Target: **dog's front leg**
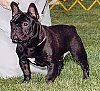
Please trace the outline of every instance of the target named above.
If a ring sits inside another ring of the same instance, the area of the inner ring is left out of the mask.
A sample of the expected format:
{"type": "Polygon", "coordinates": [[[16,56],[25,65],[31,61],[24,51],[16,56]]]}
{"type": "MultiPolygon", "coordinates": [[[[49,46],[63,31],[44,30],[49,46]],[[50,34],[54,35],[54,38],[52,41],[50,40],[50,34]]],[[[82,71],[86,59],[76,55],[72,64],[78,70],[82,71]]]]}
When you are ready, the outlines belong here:
{"type": "Polygon", "coordinates": [[[51,62],[49,66],[47,67],[48,71],[46,78],[46,82],[49,83],[50,82],[54,82],[54,81],[56,78],[58,74],[58,62],[51,62]]]}
{"type": "Polygon", "coordinates": [[[21,59],[19,62],[19,63],[24,75],[24,81],[23,82],[25,82],[25,81],[28,82],[31,78],[31,73],[30,69],[29,60],[27,59],[21,59]]]}

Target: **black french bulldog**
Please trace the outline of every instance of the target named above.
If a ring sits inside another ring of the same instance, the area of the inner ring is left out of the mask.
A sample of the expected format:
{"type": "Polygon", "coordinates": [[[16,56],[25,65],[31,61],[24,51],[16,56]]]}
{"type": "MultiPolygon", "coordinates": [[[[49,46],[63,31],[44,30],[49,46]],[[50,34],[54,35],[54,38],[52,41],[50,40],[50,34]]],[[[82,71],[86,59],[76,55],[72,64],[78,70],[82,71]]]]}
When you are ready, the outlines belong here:
{"type": "Polygon", "coordinates": [[[76,31],[75,27],[71,25],[59,25],[49,26],[41,25],[41,23],[37,20],[39,19],[39,15],[36,7],[34,3],[32,3],[30,4],[27,12],[25,13],[20,10],[18,6],[15,2],[12,2],[11,4],[12,14],[12,18],[10,22],[11,26],[11,36],[12,42],[17,43],[17,46],[16,51],[18,55],[19,59],[19,63],[24,75],[24,81],[28,81],[31,79],[30,62],[28,58],[35,58],[35,61],[36,65],[43,66],[47,66],[48,72],[46,77],[46,81],[47,83],[51,81],[52,83],[58,75],[60,75],[61,70],[63,66],[63,62],[64,62],[63,56],[65,52],[70,51],[70,52],[75,59],[79,62],[81,67],[83,71],[83,79],[87,79],[89,76],[89,65],[87,59],[87,55],[80,37],[79,36],[76,31]]]}

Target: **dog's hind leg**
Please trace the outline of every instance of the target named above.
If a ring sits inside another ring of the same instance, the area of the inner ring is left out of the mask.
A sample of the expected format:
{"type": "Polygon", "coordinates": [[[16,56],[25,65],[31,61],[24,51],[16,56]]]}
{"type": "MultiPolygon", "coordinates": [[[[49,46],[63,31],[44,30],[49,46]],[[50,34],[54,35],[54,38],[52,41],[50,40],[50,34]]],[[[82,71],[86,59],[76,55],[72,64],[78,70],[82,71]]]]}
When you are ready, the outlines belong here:
{"type": "Polygon", "coordinates": [[[25,81],[28,82],[31,78],[31,73],[30,69],[29,60],[27,59],[23,59],[25,60],[20,60],[19,63],[24,75],[24,81],[23,82],[25,82],[25,81]]]}
{"type": "Polygon", "coordinates": [[[87,55],[82,42],[80,38],[78,37],[74,38],[73,38],[72,42],[70,44],[70,51],[72,55],[76,60],[76,62],[77,60],[79,64],[80,64],[83,71],[83,79],[87,79],[89,76],[89,65],[87,59],[87,55]]]}
{"type": "Polygon", "coordinates": [[[58,63],[58,76],[59,76],[63,68],[64,64],[64,58],[65,57],[61,56],[58,63]]]}

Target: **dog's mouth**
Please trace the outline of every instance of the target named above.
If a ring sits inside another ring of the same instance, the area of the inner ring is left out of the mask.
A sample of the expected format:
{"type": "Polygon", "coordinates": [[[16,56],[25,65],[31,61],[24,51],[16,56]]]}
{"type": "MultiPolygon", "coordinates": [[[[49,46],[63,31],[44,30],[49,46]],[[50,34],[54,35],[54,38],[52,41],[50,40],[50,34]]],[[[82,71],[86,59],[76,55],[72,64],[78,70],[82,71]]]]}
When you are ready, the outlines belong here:
{"type": "Polygon", "coordinates": [[[24,43],[22,41],[14,40],[11,41],[14,43],[24,43]]]}
{"type": "Polygon", "coordinates": [[[13,43],[23,43],[27,42],[27,40],[12,40],[13,43]]]}

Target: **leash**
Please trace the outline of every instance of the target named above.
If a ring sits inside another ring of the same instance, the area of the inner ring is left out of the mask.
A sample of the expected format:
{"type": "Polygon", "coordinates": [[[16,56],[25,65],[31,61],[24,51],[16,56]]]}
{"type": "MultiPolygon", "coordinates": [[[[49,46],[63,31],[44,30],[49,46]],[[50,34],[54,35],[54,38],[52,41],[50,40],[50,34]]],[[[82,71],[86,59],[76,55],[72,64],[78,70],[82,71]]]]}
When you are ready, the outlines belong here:
{"type": "Polygon", "coordinates": [[[44,38],[37,46],[39,46],[44,42],[46,41],[46,35],[44,38]]]}
{"type": "MultiPolygon", "coordinates": [[[[38,47],[39,46],[46,41],[46,34],[44,34],[45,36],[41,42],[36,46],[38,47]]],[[[37,23],[40,25],[40,29],[41,31],[43,27],[42,27],[40,22],[37,23]]]]}
{"type": "Polygon", "coordinates": [[[48,4],[48,1],[46,0],[45,4],[41,13],[42,14],[44,14],[46,8],[48,4]]]}

